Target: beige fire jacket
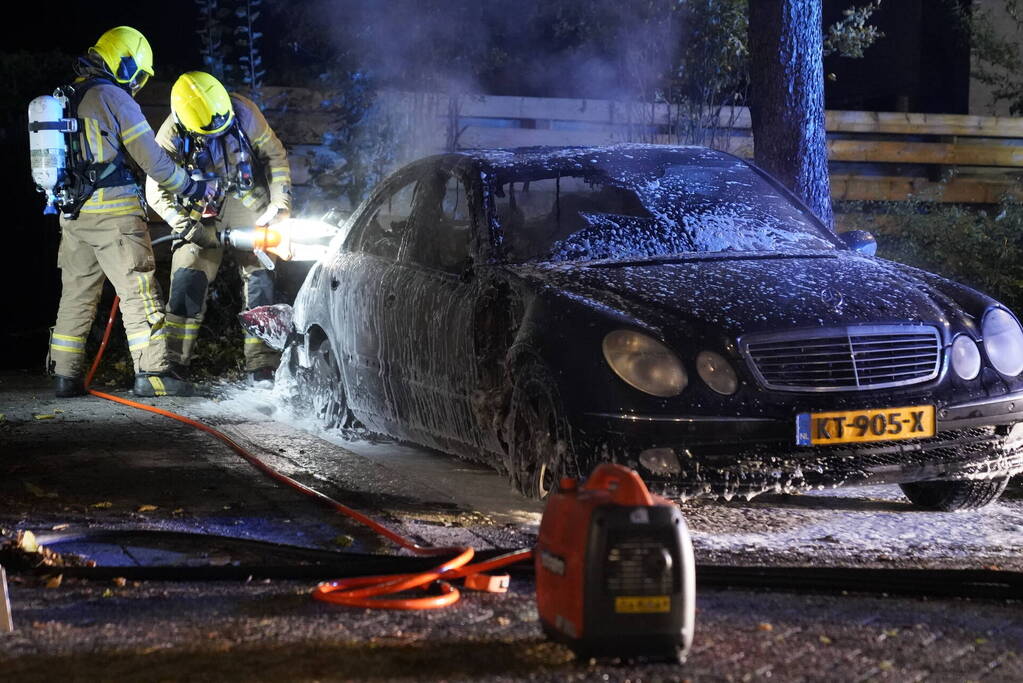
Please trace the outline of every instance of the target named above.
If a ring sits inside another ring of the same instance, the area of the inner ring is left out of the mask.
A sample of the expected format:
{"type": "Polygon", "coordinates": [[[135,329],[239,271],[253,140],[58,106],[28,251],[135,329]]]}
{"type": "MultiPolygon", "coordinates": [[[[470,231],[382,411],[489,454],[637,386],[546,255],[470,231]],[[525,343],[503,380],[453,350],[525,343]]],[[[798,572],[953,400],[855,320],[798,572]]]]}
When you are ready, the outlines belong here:
{"type": "MultiPolygon", "coordinates": [[[[83,122],[84,140],[94,163],[111,162],[121,149],[138,165],[155,187],[172,194],[181,191],[189,181],[187,175],[157,143],[153,132],[137,102],[123,89],[110,83],[100,83],[89,87],[77,107],[77,115],[83,122]]],[[[122,215],[134,214],[144,218],[144,213],[136,185],[128,184],[96,189],[80,211],[89,214],[122,215]]]]}
{"type": "MultiPolygon", "coordinates": [[[[239,126],[251,145],[254,184],[248,191],[234,190],[228,194],[227,200],[234,198],[257,214],[272,205],[281,210],[291,210],[291,173],[286,150],[254,103],[241,95],[231,93],[231,99],[236,121],[233,125],[239,126]]],[[[241,151],[238,137],[230,130],[218,136],[206,138],[209,154],[203,172],[215,174],[222,179],[235,178],[241,151]]],[[[150,177],[146,185],[147,202],[176,232],[189,228],[188,212],[178,203],[174,193],[150,177]]],[[[175,161],[187,166],[193,159],[183,158],[185,131],[177,125],[172,114],[162,124],[156,136],[157,143],[171,154],[175,161]]]]}

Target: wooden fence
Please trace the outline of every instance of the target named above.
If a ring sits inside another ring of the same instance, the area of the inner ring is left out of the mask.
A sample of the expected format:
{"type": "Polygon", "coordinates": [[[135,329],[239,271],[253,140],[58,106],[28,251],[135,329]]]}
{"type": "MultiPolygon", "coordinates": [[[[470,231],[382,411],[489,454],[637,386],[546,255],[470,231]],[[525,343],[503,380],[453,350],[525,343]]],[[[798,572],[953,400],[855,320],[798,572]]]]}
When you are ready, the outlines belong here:
{"type": "MultiPolygon", "coordinates": [[[[1023,118],[991,117],[936,114],[827,111],[826,118],[833,199],[838,200],[904,200],[914,197],[929,201],[980,204],[996,203],[1002,195],[1023,196],[1023,118]]],[[[678,144],[679,112],[668,105],[633,104],[604,100],[486,96],[463,96],[453,99],[443,95],[389,92],[381,95],[380,106],[414,143],[399,155],[407,159],[452,148],[497,148],[542,145],[601,145],[632,141],[678,144]]],[[[266,115],[291,151],[294,181],[299,187],[311,181],[317,153],[329,133],[337,129],[338,115],[334,94],[297,89],[267,88],[263,91],[266,115]]],[[[749,113],[745,108],[725,108],[718,113],[711,146],[748,158],[754,156],[749,113]]],[[[143,103],[154,126],[166,115],[166,89],[150,88],[143,103]]]]}

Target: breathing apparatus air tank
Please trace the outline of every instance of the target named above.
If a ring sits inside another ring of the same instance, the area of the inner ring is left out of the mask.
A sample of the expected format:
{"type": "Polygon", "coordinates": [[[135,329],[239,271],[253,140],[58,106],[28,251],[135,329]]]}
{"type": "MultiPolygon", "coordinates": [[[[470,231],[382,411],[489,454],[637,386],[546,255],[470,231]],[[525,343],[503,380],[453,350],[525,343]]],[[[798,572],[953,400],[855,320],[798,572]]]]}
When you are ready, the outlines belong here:
{"type": "Polygon", "coordinates": [[[62,193],[68,170],[68,150],[66,134],[77,132],[77,120],[64,117],[65,101],[55,96],[46,95],[37,97],[30,102],[28,110],[30,159],[33,179],[39,190],[46,195],[46,206],[43,214],[57,214],[57,205],[63,201],[62,193]]]}

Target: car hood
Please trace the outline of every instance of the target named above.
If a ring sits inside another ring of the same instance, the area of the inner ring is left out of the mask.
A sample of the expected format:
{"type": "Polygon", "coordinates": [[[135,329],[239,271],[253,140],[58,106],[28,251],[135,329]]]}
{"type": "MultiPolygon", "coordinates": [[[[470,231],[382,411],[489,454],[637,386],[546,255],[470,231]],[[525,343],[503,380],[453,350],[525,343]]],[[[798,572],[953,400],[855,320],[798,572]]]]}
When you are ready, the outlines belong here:
{"type": "Polygon", "coordinates": [[[846,252],[836,251],[796,255],[726,254],[659,262],[563,264],[536,265],[518,274],[554,290],[558,294],[605,309],[611,308],[648,326],[703,323],[732,336],[753,332],[867,323],[915,322],[941,324],[947,319],[965,314],[948,298],[896,263],[846,252]]]}

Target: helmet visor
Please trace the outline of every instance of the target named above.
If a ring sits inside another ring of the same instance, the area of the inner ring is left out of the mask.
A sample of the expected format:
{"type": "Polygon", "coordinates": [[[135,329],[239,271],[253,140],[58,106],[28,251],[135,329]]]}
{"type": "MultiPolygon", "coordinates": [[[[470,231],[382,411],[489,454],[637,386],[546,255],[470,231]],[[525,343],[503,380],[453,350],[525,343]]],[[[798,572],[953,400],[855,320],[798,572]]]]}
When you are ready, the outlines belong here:
{"type": "Polygon", "coordinates": [[[232,118],[232,111],[213,114],[210,121],[207,125],[202,126],[202,133],[208,135],[217,135],[223,133],[227,128],[232,118]]]}
{"type": "Polygon", "coordinates": [[[128,84],[133,92],[141,89],[148,81],[151,75],[143,71],[139,71],[135,76],[128,84]]]}

